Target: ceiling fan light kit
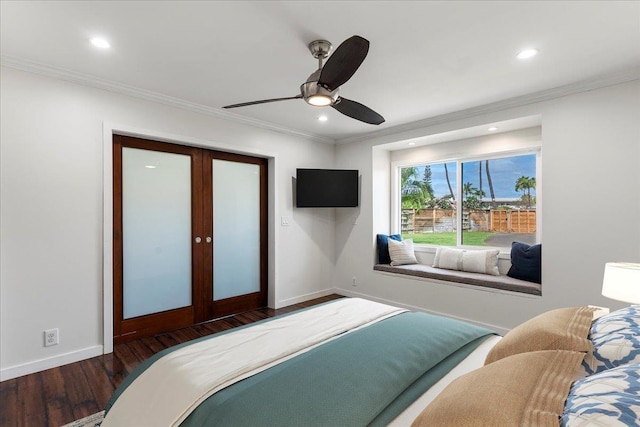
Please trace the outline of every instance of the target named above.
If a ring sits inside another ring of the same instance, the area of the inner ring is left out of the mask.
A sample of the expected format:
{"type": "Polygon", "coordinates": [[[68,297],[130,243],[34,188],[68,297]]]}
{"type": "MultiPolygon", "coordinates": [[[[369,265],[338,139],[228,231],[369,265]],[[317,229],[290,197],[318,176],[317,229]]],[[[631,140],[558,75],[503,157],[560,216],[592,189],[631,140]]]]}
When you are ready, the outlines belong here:
{"type": "Polygon", "coordinates": [[[326,106],[333,105],[338,98],[339,88],[332,91],[318,84],[321,68],[311,74],[307,81],[300,86],[300,90],[303,98],[307,103],[313,106],[326,106]]]}
{"type": "Polygon", "coordinates": [[[354,35],[343,42],[327,60],[323,67],[323,61],[329,54],[333,45],[325,40],[316,40],[309,43],[308,47],[313,57],[318,59],[318,69],[310,75],[306,82],[300,86],[300,94],[292,97],[278,98],[228,105],[222,108],[226,109],[301,98],[310,105],[318,107],[330,106],[347,116],[366,123],[378,125],[385,121],[381,115],[360,103],[339,96],[339,87],[350,79],[365,59],[369,48],[369,42],[360,36],[354,35]]]}
{"type": "Polygon", "coordinates": [[[335,102],[337,97],[333,97],[327,94],[328,95],[318,93],[307,97],[306,95],[304,98],[307,103],[313,106],[323,107],[331,105],[335,102]]]}

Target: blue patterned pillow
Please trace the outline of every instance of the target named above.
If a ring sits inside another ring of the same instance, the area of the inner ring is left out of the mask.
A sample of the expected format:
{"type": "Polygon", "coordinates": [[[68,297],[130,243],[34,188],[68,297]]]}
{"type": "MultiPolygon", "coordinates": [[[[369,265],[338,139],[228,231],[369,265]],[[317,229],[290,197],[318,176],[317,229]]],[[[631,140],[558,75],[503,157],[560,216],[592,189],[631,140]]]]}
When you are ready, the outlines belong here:
{"type": "Polygon", "coordinates": [[[586,356],[582,366],[589,375],[629,363],[640,363],[640,306],[632,306],[601,317],[594,321],[591,327],[589,338],[595,347],[593,353],[586,356]]]}
{"type": "Polygon", "coordinates": [[[561,421],[561,426],[566,427],[600,426],[640,426],[640,364],[630,364],[617,367],[576,381],[572,387],[567,398],[561,421]]]}

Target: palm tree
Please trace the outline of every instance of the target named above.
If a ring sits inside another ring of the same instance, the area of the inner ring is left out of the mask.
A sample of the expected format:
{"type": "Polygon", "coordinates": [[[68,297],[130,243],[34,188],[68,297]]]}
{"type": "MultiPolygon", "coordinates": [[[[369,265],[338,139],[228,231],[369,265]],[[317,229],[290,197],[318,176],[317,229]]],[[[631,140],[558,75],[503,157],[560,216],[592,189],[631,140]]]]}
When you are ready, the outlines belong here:
{"type": "Polygon", "coordinates": [[[486,167],[485,168],[487,176],[488,185],[489,185],[490,194],[492,202],[492,205],[495,204],[495,195],[489,168],[489,160],[486,160],[485,163],[486,167]]]}
{"type": "Polygon", "coordinates": [[[413,167],[408,167],[406,168],[401,168],[401,188],[404,188],[417,173],[417,168],[413,167]]]}
{"type": "Polygon", "coordinates": [[[479,192],[483,194],[485,193],[482,190],[482,183],[483,185],[482,178],[482,161],[479,161],[479,192]]]}
{"type": "Polygon", "coordinates": [[[426,190],[424,183],[416,179],[418,172],[417,168],[413,167],[401,168],[401,200],[403,208],[416,209],[422,209],[431,197],[426,190]]]}
{"type": "Polygon", "coordinates": [[[477,191],[478,190],[474,188],[472,183],[470,182],[466,182],[468,183],[463,184],[463,189],[462,187],[463,194],[465,197],[466,198],[477,191]]]}
{"type": "Polygon", "coordinates": [[[451,197],[452,200],[455,200],[455,196],[451,185],[448,170],[447,163],[444,163],[445,174],[447,182],[451,197]]]}
{"type": "Polygon", "coordinates": [[[531,177],[521,176],[516,180],[515,187],[515,191],[522,191],[527,193],[527,208],[530,208],[531,202],[531,196],[530,191],[536,187],[536,181],[535,177],[531,177]]]}
{"type": "Polygon", "coordinates": [[[483,209],[483,204],[482,199],[485,194],[484,191],[472,186],[474,185],[470,182],[463,184],[462,192],[464,196],[463,207],[470,209],[483,209]]]}

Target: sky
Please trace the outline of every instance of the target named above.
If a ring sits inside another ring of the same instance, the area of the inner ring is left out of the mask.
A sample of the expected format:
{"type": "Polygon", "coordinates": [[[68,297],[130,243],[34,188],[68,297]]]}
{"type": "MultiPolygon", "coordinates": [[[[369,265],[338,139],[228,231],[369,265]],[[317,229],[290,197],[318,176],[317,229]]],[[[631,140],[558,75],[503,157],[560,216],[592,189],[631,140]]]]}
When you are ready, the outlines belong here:
{"type": "MultiPolygon", "coordinates": [[[[507,198],[512,199],[519,199],[524,193],[515,191],[515,182],[521,176],[536,177],[536,158],[535,154],[488,160],[489,164],[495,197],[501,199],[507,198]]],[[[436,198],[449,194],[445,175],[444,164],[431,164],[432,184],[436,198]]],[[[479,161],[463,162],[463,183],[471,182],[473,187],[479,188],[479,161]]],[[[449,162],[447,166],[454,194],[456,190],[456,162],[449,162]]],[[[485,198],[490,197],[485,165],[482,160],[482,190],[486,193],[485,198]]],[[[424,165],[418,168],[418,179],[422,179],[424,172],[424,165]]],[[[531,196],[535,195],[535,189],[531,189],[531,196]]]]}

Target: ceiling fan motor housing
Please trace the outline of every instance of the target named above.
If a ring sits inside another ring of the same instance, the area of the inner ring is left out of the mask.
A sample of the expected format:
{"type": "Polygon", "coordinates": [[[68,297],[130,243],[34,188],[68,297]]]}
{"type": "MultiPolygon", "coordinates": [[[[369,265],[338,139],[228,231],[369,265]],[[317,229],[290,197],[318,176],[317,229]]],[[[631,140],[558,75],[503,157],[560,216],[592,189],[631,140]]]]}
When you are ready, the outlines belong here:
{"type": "Polygon", "coordinates": [[[313,106],[327,106],[332,105],[336,102],[339,95],[339,89],[337,89],[330,91],[319,85],[316,80],[309,82],[305,82],[300,88],[304,100],[309,104],[313,106]]]}
{"type": "Polygon", "coordinates": [[[339,87],[332,91],[318,84],[319,77],[322,69],[319,69],[311,74],[305,83],[300,86],[300,90],[304,100],[310,105],[315,106],[327,106],[332,105],[337,101],[339,94],[339,87]]]}

